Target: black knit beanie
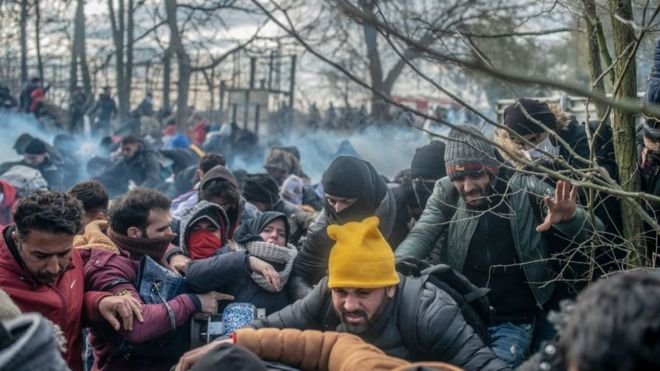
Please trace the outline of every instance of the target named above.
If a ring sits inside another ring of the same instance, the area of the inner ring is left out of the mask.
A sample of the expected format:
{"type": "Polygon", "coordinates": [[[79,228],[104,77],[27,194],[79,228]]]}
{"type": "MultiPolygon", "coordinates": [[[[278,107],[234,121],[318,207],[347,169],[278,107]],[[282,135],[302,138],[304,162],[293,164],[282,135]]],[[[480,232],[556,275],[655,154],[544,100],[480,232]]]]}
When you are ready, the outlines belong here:
{"type": "Polygon", "coordinates": [[[431,141],[430,143],[416,149],[415,153],[411,162],[410,173],[411,178],[416,178],[421,177],[433,179],[438,179],[444,177],[446,174],[444,153],[446,145],[440,141],[431,141]]]}
{"type": "Polygon", "coordinates": [[[277,183],[270,175],[261,173],[262,174],[250,174],[246,176],[243,186],[243,195],[246,200],[250,202],[257,202],[269,204],[275,204],[279,199],[279,187],[277,183]]]}
{"type": "Polygon", "coordinates": [[[551,111],[549,107],[546,103],[531,99],[522,98],[505,108],[503,115],[503,125],[520,135],[534,134],[544,132],[544,128],[538,125],[531,120],[522,112],[521,105],[530,117],[540,122],[551,130],[556,130],[557,122],[555,115],[551,111]]]}
{"type": "Polygon", "coordinates": [[[371,181],[371,177],[369,168],[365,161],[351,156],[338,156],[331,164],[323,175],[322,183],[324,192],[333,196],[351,198],[358,198],[364,195],[365,190],[373,190],[374,186],[371,181]]]}
{"type": "Polygon", "coordinates": [[[446,172],[451,180],[468,175],[475,175],[480,173],[485,170],[493,174],[497,174],[499,167],[499,163],[496,157],[494,147],[490,144],[480,139],[482,134],[472,127],[464,125],[453,129],[449,132],[445,153],[445,158],[446,172]]]}
{"type": "Polygon", "coordinates": [[[47,154],[47,149],[45,143],[39,139],[35,138],[33,138],[24,149],[24,154],[35,155],[47,154]]]}

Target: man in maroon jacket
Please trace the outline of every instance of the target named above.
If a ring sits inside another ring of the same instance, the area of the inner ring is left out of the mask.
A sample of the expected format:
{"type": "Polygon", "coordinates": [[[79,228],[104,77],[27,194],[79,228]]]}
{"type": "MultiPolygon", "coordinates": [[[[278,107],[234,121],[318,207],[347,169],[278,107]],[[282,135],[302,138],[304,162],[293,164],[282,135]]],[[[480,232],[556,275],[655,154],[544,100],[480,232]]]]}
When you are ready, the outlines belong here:
{"type": "MultiPolygon", "coordinates": [[[[156,190],[136,188],[114,202],[109,212],[109,226],[106,233],[115,248],[92,243],[79,247],[85,266],[85,275],[86,285],[97,290],[108,291],[115,295],[131,297],[141,301],[140,297],[134,285],[137,280],[140,259],[146,256],[160,262],[173,235],[171,230],[170,201],[166,196],[156,190]]],[[[170,334],[172,322],[178,327],[186,323],[195,312],[216,314],[218,306],[217,300],[234,299],[230,296],[213,292],[204,294],[182,294],[170,300],[166,304],[142,304],[142,311],[144,322],[135,324],[132,331],[121,330],[116,331],[101,323],[92,326],[90,339],[95,359],[93,370],[156,370],[169,369],[178,359],[178,355],[164,354],[148,358],[137,355],[118,354],[117,350],[122,339],[134,344],[138,344],[164,338],[170,334]]],[[[94,238],[84,238],[89,241],[94,238]]]]}
{"type": "Polygon", "coordinates": [[[80,230],[82,209],[80,203],[72,197],[60,192],[39,191],[20,200],[14,212],[15,225],[4,226],[0,232],[0,285],[23,312],[38,312],[60,327],[66,338],[66,350],[63,355],[70,368],[75,371],[82,370],[82,339],[81,332],[84,321],[89,323],[100,322],[106,319],[113,328],[119,330],[122,324],[124,329],[131,330],[133,325],[133,316],[142,320],[140,303],[129,297],[112,296],[106,292],[86,291],[83,273],[83,265],[80,255],[72,246],[74,236],[80,230]]]}

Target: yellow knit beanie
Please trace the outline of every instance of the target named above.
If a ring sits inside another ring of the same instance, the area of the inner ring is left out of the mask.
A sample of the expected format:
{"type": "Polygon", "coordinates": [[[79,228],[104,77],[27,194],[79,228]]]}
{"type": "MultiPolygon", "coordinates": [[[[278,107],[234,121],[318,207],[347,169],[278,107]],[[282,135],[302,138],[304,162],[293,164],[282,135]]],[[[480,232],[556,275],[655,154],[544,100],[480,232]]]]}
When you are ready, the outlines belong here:
{"type": "Polygon", "coordinates": [[[398,284],[400,280],[395,268],[395,259],[391,248],[378,229],[379,219],[375,217],[370,217],[360,222],[351,222],[344,225],[331,225],[327,227],[327,232],[330,238],[336,241],[330,253],[328,283],[328,288],[383,288],[398,284]]]}

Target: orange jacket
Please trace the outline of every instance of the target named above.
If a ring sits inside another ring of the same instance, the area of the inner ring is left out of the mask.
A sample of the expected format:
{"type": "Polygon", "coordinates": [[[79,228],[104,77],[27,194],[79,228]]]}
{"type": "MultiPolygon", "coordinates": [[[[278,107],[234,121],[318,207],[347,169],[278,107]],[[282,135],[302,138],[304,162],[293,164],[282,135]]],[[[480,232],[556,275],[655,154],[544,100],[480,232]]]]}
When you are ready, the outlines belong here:
{"type": "Polygon", "coordinates": [[[401,371],[420,366],[443,371],[459,371],[463,369],[442,362],[425,362],[411,363],[405,360],[389,356],[379,349],[365,342],[358,337],[350,334],[333,332],[321,332],[313,330],[306,330],[265,328],[257,330],[246,328],[235,331],[233,335],[235,343],[248,349],[264,360],[281,362],[305,370],[351,371],[356,370],[401,371]]]}

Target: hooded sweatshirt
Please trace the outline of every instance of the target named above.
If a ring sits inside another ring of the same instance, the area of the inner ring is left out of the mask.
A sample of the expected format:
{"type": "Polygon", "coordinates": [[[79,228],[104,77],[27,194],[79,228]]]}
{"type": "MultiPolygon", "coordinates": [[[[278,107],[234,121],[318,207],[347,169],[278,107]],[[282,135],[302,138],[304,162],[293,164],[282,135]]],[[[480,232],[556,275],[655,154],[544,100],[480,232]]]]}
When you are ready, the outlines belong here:
{"type": "Polygon", "coordinates": [[[219,205],[206,201],[200,201],[191,209],[189,213],[183,216],[180,223],[179,246],[184,254],[194,259],[202,257],[207,257],[215,254],[221,247],[225,246],[227,239],[227,227],[229,224],[229,220],[224,210],[219,205]],[[221,240],[212,253],[200,251],[199,247],[190,245],[189,240],[193,225],[203,219],[208,220],[215,225],[220,230],[221,236],[221,240]]]}
{"type": "MultiPolygon", "coordinates": [[[[260,214],[260,213],[253,204],[248,204],[241,196],[237,207],[232,210],[225,210],[229,219],[230,224],[227,233],[228,234],[227,238],[232,239],[235,231],[240,223],[250,217],[250,218],[260,214]]],[[[225,167],[221,165],[219,165],[206,172],[201,181],[199,187],[200,193],[212,180],[220,180],[229,182],[235,187],[239,195],[241,194],[240,188],[238,182],[233,174],[225,167]]]]}

